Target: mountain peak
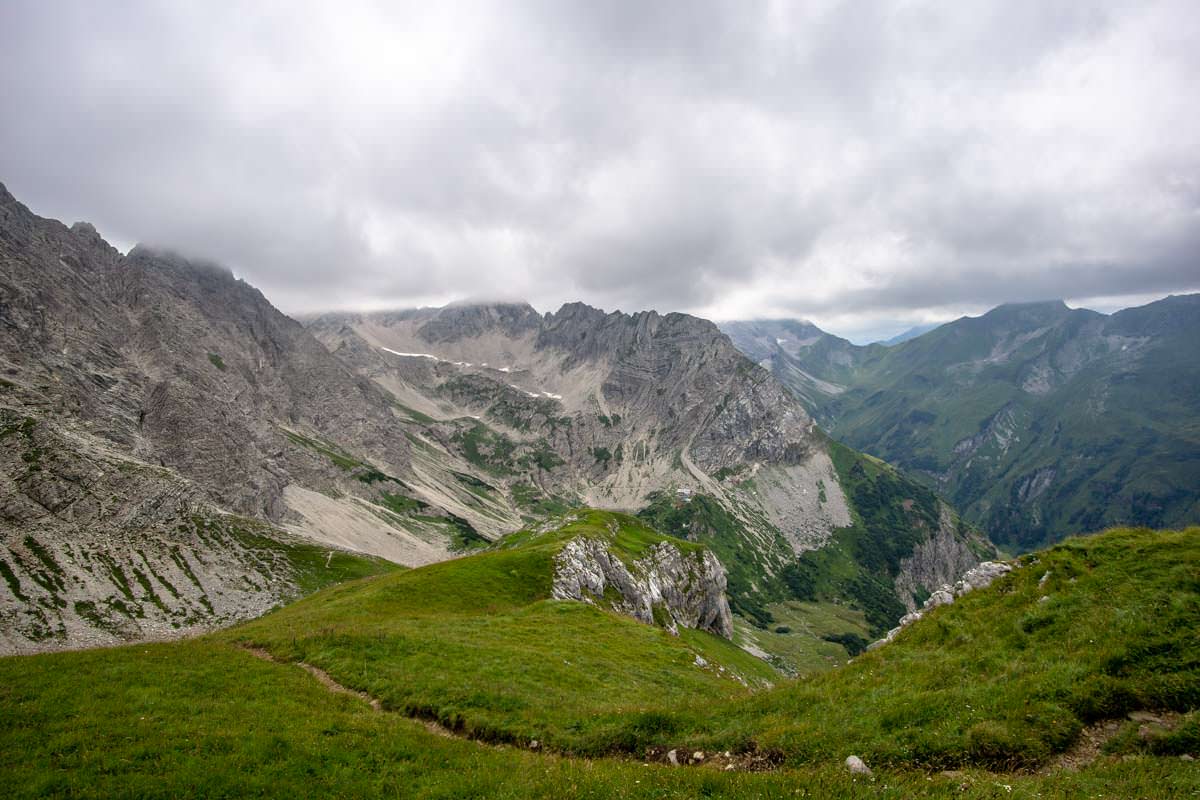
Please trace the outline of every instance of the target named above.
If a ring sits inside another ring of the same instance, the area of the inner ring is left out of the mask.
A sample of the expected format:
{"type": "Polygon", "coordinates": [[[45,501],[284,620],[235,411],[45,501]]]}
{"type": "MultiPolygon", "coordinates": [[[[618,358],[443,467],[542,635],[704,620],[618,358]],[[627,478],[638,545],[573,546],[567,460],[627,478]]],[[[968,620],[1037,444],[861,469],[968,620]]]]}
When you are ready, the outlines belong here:
{"type": "Polygon", "coordinates": [[[998,305],[982,316],[1002,315],[1016,313],[1039,313],[1064,314],[1071,311],[1063,299],[1052,299],[1051,300],[1012,302],[998,305]]]}
{"type": "Polygon", "coordinates": [[[986,324],[1025,325],[1038,327],[1058,322],[1070,315],[1072,311],[1062,299],[1053,300],[1013,303],[999,305],[976,319],[986,324]]]}

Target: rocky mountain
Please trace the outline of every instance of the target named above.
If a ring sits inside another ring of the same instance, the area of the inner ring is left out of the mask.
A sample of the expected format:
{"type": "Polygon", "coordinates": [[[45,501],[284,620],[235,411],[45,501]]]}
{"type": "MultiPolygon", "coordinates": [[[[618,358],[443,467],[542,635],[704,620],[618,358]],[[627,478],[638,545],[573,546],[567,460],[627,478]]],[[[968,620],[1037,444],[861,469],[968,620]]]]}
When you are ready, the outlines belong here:
{"type": "Polygon", "coordinates": [[[1001,306],[978,318],[963,318],[893,347],[859,347],[831,335],[806,333],[805,343],[793,345],[780,333],[786,322],[736,323],[725,327],[737,345],[780,378],[835,437],[920,475],[1002,545],[1025,550],[1073,533],[1122,524],[1162,527],[1200,520],[1200,363],[1194,356],[1200,336],[1200,295],[1177,296],[1107,315],[1054,302],[1001,306]],[[772,349],[767,342],[776,335],[782,340],[772,349]]]}
{"type": "MultiPolygon", "coordinates": [[[[708,546],[724,566],[732,610],[763,627],[772,620],[770,605],[796,598],[856,604],[883,631],[929,592],[988,554],[984,542],[934,495],[894,470],[830,442],[803,408],[771,374],[744,357],[714,324],[682,314],[606,312],[576,302],[544,316],[525,304],[462,305],[388,313],[326,315],[302,325],[277,311],[259,292],[224,269],[140,245],[123,257],[84,222],[68,227],[36,216],[0,188],[0,407],[6,483],[0,492],[0,558],[6,578],[0,613],[14,646],[81,643],[101,634],[128,638],[200,627],[255,613],[320,581],[310,568],[319,545],[331,579],[350,551],[413,566],[445,559],[581,505],[636,512],[666,532],[708,546]]],[[[653,583],[679,565],[647,562],[630,573],[653,583]]],[[[351,558],[349,571],[375,568],[351,558]]]]}
{"type": "Polygon", "coordinates": [[[428,422],[420,442],[444,447],[461,446],[495,496],[510,498],[523,514],[580,504],[636,512],[665,532],[707,544],[725,565],[733,611],[763,626],[773,620],[770,605],[796,598],[797,571],[815,575],[833,564],[817,552],[839,552],[840,580],[802,586],[805,599],[845,599],[871,609],[871,625],[881,629],[920,602],[922,594],[973,565],[988,547],[929,491],[889,468],[832,443],[780,382],[745,358],[713,323],[681,314],[604,312],[575,302],[544,316],[525,304],[479,305],[364,314],[332,314],[308,320],[308,329],[338,357],[393,394],[412,418],[428,422]],[[958,544],[918,557],[919,545],[940,539],[958,544]],[[939,563],[935,577],[913,567],[918,561],[939,563]]]}

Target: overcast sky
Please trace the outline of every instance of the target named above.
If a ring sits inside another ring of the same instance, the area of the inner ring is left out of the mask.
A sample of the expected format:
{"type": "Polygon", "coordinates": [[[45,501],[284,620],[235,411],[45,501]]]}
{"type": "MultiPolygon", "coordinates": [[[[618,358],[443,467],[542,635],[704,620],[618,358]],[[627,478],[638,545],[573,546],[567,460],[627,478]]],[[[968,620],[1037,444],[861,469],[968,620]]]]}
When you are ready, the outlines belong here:
{"type": "Polygon", "coordinates": [[[1062,297],[1103,310],[1200,287],[1200,11],[1195,0],[931,2],[576,2],[384,3],[58,2],[6,0],[0,6],[0,181],[39,215],[91,221],[120,248],[141,240],[224,263],[290,313],[330,308],[411,306],[474,298],[524,298],[543,311],[577,298],[605,308],[683,310],[718,319],[797,315],[860,340],[1010,301],[1062,297]]]}

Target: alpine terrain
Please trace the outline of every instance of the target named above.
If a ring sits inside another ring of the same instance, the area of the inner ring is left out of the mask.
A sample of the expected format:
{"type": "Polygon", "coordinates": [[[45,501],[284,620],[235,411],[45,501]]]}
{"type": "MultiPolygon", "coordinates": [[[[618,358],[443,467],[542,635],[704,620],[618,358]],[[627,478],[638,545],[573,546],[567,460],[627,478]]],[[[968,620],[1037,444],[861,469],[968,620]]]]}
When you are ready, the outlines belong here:
{"type": "MultiPolygon", "coordinates": [[[[41,219],[0,190],[0,405],[3,463],[0,640],[9,653],[173,635],[247,618],[331,580],[445,560],[502,541],[507,534],[587,506],[636,514],[645,525],[708,549],[702,573],[734,613],[721,615],[720,633],[787,670],[829,666],[890,628],[937,590],[994,553],[989,543],[934,494],[892,467],[831,441],[777,379],[742,355],[713,323],[683,314],[607,313],[576,302],[545,316],[524,304],[477,305],[291,320],[227,270],[141,246],[122,256],[87,225],[41,219]]],[[[654,604],[630,602],[627,611],[651,622],[654,604]]],[[[613,584],[581,578],[572,596],[613,584]]],[[[606,557],[591,552],[578,554],[588,564],[606,557]]]]}
{"type": "Polygon", "coordinates": [[[1097,531],[1113,525],[1175,526],[1200,522],[1200,361],[1195,357],[1200,336],[1200,295],[1184,295],[1105,315],[1085,309],[1069,309],[1062,301],[1001,306],[980,317],[959,319],[897,344],[858,346],[803,322],[784,320],[725,323],[722,328],[743,352],[777,376],[832,435],[904,469],[947,498],[997,543],[1015,550],[1027,550],[1081,531],[1097,531]]]}
{"type": "MultiPolygon", "coordinates": [[[[682,314],[605,312],[576,302],[544,315],[525,304],[475,304],[292,320],[228,270],[141,245],[122,256],[90,226],[38,218],[0,187],[0,755],[11,796],[566,797],[960,797],[1189,796],[1200,788],[1200,572],[1200,530],[1115,529],[1007,561],[927,483],[829,437],[818,423],[856,419],[854,409],[903,407],[895,396],[863,397],[852,381],[884,372],[890,353],[946,357],[945,328],[896,345],[857,349],[806,325],[753,323],[730,329],[752,361],[714,323],[682,314]]],[[[1103,318],[1069,376],[1059,349],[1035,379],[1010,364],[1036,336],[950,373],[967,377],[938,404],[997,393],[1004,368],[1026,375],[1018,391],[1043,398],[1119,361],[1183,413],[1191,367],[1133,331],[1168,330],[1181,316],[1172,313],[1103,318]]],[[[1132,403],[1123,382],[1108,378],[1100,394],[1081,393],[1099,415],[1132,403]]],[[[1081,431],[1065,412],[1057,440],[1086,454],[1081,431]]],[[[887,428],[897,443],[923,430],[916,418],[887,428]]],[[[1143,404],[1146,429],[1168,431],[1165,420],[1143,404]]],[[[1002,453],[990,428],[973,453],[1002,453]]],[[[1056,498],[1058,471],[1030,499],[1056,498]]],[[[1013,450],[1024,434],[1011,427],[1000,438],[1013,450]]]]}

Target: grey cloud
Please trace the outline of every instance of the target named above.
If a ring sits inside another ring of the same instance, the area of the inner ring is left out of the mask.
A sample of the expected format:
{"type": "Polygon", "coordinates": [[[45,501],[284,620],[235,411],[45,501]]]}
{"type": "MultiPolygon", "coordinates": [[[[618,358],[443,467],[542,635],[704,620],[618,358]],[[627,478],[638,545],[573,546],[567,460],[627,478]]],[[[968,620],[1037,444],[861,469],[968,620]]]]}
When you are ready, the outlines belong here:
{"type": "Polygon", "coordinates": [[[1200,77],[1200,26],[1189,2],[903,3],[584,2],[228,5],[45,3],[17,0],[0,11],[0,86],[7,108],[0,134],[0,180],[40,214],[92,221],[114,240],[151,242],[226,263],[287,310],[414,304],[473,296],[524,296],[543,309],[577,298],[608,307],[690,310],[724,318],[779,313],[840,319],[865,330],[876,320],[913,320],[941,310],[1057,296],[1106,296],[1200,288],[1200,125],[1186,107],[1200,77]]]}

